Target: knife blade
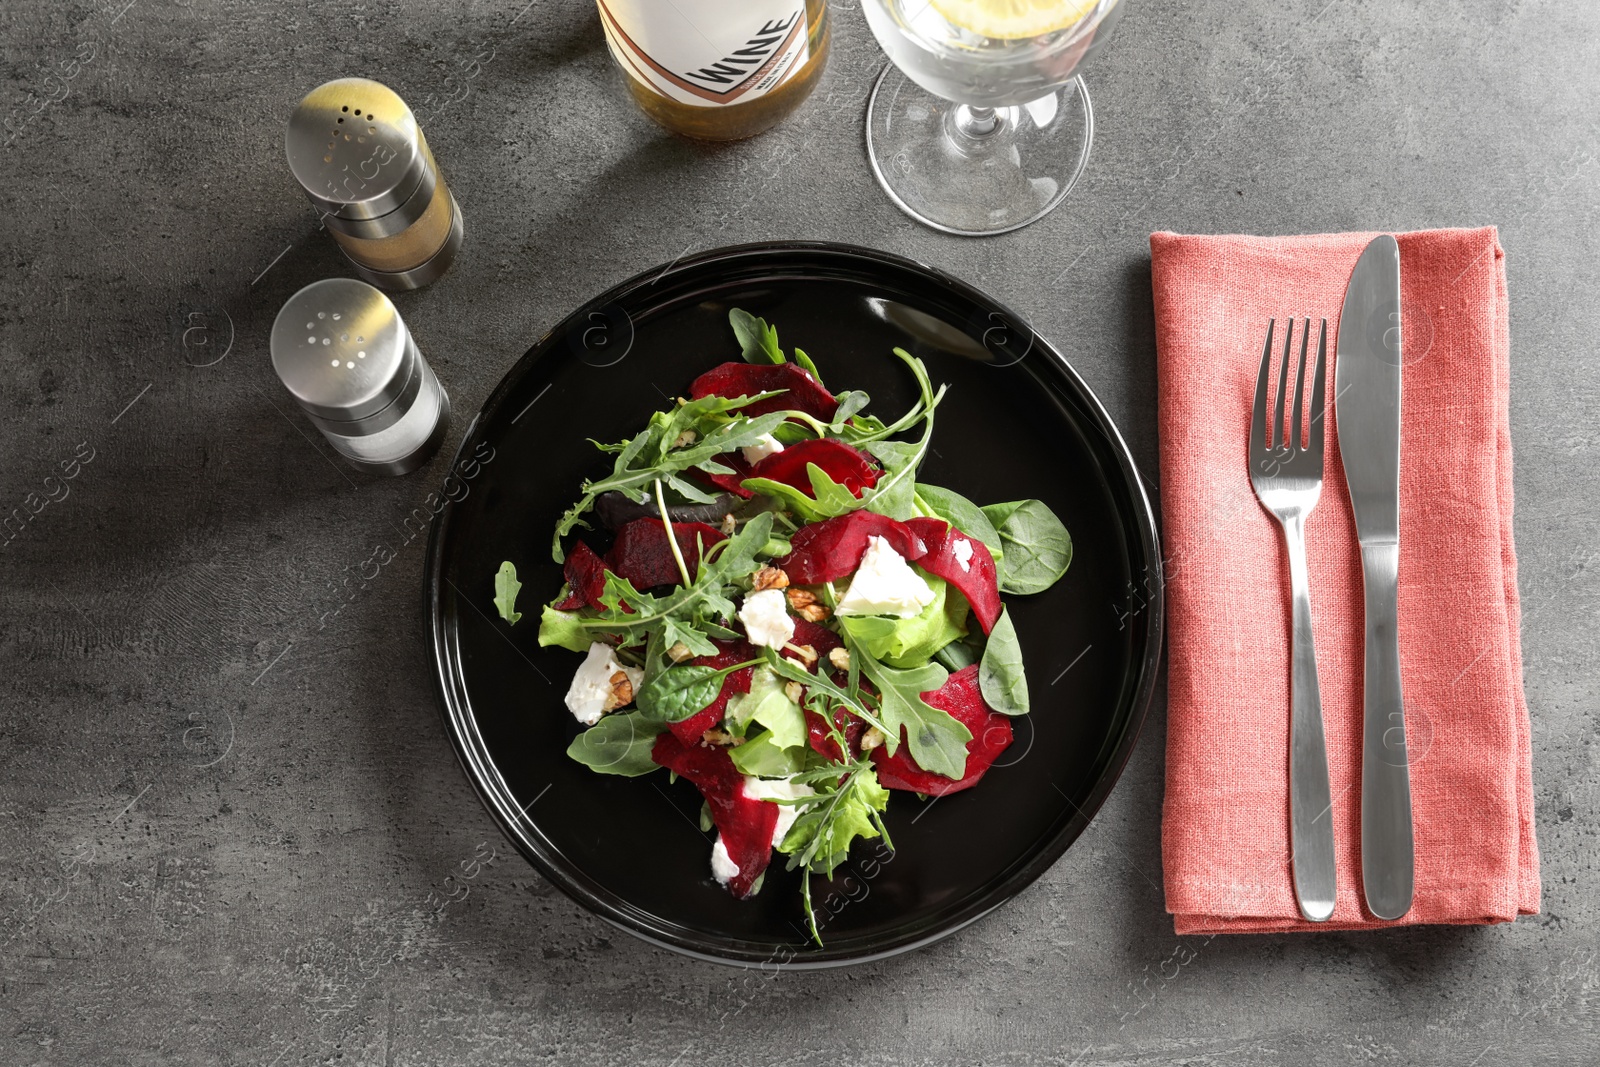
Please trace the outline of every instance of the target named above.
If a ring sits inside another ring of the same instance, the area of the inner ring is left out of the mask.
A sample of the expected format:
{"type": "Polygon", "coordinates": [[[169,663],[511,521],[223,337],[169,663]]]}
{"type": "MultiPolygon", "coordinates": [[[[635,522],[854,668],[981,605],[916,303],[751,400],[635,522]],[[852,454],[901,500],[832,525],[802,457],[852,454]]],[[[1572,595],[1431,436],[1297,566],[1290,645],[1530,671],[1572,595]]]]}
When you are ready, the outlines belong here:
{"type": "Polygon", "coordinates": [[[1338,440],[1361,550],[1365,601],[1365,628],[1361,843],[1363,890],[1368,909],[1378,918],[1395,919],[1410,911],[1414,888],[1414,841],[1397,631],[1402,354],[1399,250],[1395,237],[1381,234],[1363,249],[1350,278],[1337,332],[1334,401],[1338,440]]]}

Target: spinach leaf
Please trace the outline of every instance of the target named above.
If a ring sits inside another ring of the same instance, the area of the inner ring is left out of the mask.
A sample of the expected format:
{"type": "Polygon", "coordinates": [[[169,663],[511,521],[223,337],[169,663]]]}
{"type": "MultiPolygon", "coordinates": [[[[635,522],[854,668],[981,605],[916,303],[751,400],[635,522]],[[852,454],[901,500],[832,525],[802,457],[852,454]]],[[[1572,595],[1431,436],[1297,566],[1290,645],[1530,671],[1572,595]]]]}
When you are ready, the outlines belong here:
{"type": "Polygon", "coordinates": [[[995,711],[1010,716],[1027,714],[1030,707],[1028,686],[1025,674],[1022,651],[1008,608],[1002,614],[990,633],[979,670],[980,691],[986,704],[995,711]]]}
{"type": "Polygon", "coordinates": [[[686,664],[664,669],[648,682],[642,684],[635,698],[641,716],[648,722],[673,723],[688,719],[711,704],[719,694],[724,679],[733,672],[758,661],[751,661],[720,669],[703,665],[686,664]]]}
{"type": "Polygon", "coordinates": [[[521,588],[515,565],[509,561],[504,561],[494,579],[495,592],[494,603],[497,611],[504,620],[513,625],[520,620],[523,614],[515,610],[515,601],[521,588]]]}
{"type": "Polygon", "coordinates": [[[897,746],[903,726],[913,759],[925,770],[958,780],[965,772],[968,742],[972,739],[971,731],[947,712],[927,704],[920,694],[940,689],[949,675],[943,666],[931,662],[914,669],[897,669],[882,663],[852,642],[852,661],[861,656],[861,669],[877,688],[880,715],[886,730],[886,745],[892,753],[897,746]]]}
{"type": "Polygon", "coordinates": [[[776,364],[785,363],[785,357],[778,346],[777,331],[763,319],[738,308],[729,310],[729,321],[742,349],[742,356],[746,362],[755,363],[770,362],[776,364]]]}
{"type": "Polygon", "coordinates": [[[648,721],[637,713],[615,713],[606,716],[577,736],[566,750],[570,757],[598,772],[634,777],[659,769],[650,756],[657,736],[665,727],[648,721]]]}
{"type": "Polygon", "coordinates": [[[981,541],[999,564],[1003,555],[1003,545],[999,534],[985,512],[967,498],[948,489],[920,482],[916,488],[916,495],[921,502],[938,517],[945,519],[964,534],[981,541]]]}
{"type": "Polygon", "coordinates": [[[1029,499],[986,506],[981,509],[994,525],[1004,547],[1004,563],[999,583],[1000,590],[1005,593],[1026,594],[1041,592],[1055,583],[1067,570],[1072,558],[1072,543],[1069,533],[1056,515],[1041,500],[1029,499]]]}

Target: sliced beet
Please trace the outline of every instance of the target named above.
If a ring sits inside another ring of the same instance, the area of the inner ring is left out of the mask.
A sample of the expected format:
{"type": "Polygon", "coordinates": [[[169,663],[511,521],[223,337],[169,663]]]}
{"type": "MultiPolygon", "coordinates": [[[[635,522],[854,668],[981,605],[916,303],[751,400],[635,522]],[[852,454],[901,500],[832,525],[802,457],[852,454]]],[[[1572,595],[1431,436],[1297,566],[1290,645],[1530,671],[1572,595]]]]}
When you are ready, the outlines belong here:
{"type": "MultiPolygon", "coordinates": [[[[641,590],[657,586],[681,583],[681,576],[661,521],[654,518],[639,518],[622,527],[605,561],[608,568],[641,590]]],[[[691,577],[695,574],[700,556],[698,544],[707,548],[725,539],[720,530],[702,523],[673,523],[674,534],[691,577]]]]}
{"type": "Polygon", "coordinates": [[[1012,725],[1008,717],[992,711],[983,701],[978,682],[978,665],[974,664],[952,674],[938,691],[921,694],[929,705],[946,711],[968,728],[973,735],[967,746],[967,759],[962,779],[954,780],[922,769],[912,758],[904,736],[894,755],[889,755],[883,745],[870,751],[882,786],[937,796],[962,791],[976,784],[1013,739],[1012,725]]]}
{"type": "MultiPolygon", "coordinates": [[[[608,491],[600,495],[595,501],[594,512],[608,529],[615,530],[640,517],[651,517],[659,521],[659,507],[653,497],[638,503],[619,491],[608,491]]],[[[737,503],[730,493],[736,493],[746,499],[751,495],[748,491],[731,488],[712,503],[668,503],[667,513],[671,520],[680,523],[695,522],[718,523],[737,503]]]]}
{"type": "Polygon", "coordinates": [[[909,520],[906,524],[927,546],[927,554],[918,559],[918,565],[931,574],[944,579],[962,593],[969,603],[984,633],[988,634],[999,617],[1003,608],[997,583],[997,568],[991,553],[983,542],[966,534],[940,518],[920,517],[909,520]],[[959,541],[969,542],[972,551],[965,570],[954,550],[959,541]]]}
{"type": "Polygon", "coordinates": [[[696,785],[706,800],[721,840],[738,872],[728,883],[728,889],[741,899],[749,896],[756,881],[768,866],[772,852],[772,839],[778,821],[779,807],[775,802],[750,797],[745,793],[743,776],[733,764],[726,748],[684,742],[671,733],[662,733],[652,748],[652,760],[696,785]]]}
{"type": "MultiPolygon", "coordinates": [[[[734,695],[748,693],[752,683],[754,666],[735,671],[725,677],[717,697],[705,708],[685,720],[668,724],[668,728],[684,743],[696,742],[706,730],[716,727],[726,715],[728,703],[734,695]]],[[[712,639],[719,650],[716,655],[698,657],[688,661],[693,664],[723,669],[758,657],[758,651],[745,640],[729,641],[712,639]]]]}
{"type": "Polygon", "coordinates": [[[783,451],[767,456],[752,468],[751,477],[768,479],[794,487],[808,496],[815,496],[808,472],[808,464],[815,464],[837,483],[843,486],[857,497],[877,483],[881,470],[870,455],[835,438],[815,438],[786,446],[783,451]]]}
{"type": "Polygon", "coordinates": [[[751,499],[754,495],[754,491],[742,487],[742,482],[751,476],[752,465],[746,460],[741,452],[719,453],[715,458],[717,462],[733,469],[733,474],[719,474],[692,468],[687,472],[690,476],[705,484],[734,494],[743,499],[751,499]]]}
{"type": "Polygon", "coordinates": [[[739,409],[740,414],[751,417],[786,410],[800,411],[824,421],[832,421],[839,402],[805,369],[795,364],[751,364],[727,361],[696,378],[690,387],[690,398],[695,399],[711,396],[735,398],[783,389],[779,395],[755,402],[739,409]]]}
{"type": "MultiPolygon", "coordinates": [[[[825,662],[830,651],[843,646],[843,640],[836,633],[824,626],[796,616],[793,620],[795,627],[795,631],[790,643],[796,646],[811,646],[818,654],[819,662],[825,662]]],[[[791,658],[800,658],[794,653],[786,649],[783,654],[791,658]]]]}
{"type": "Polygon", "coordinates": [[[909,561],[922,559],[927,549],[922,540],[908,524],[873,512],[859,510],[803,526],[790,538],[791,552],[776,562],[794,584],[811,584],[839,579],[855,572],[872,536],[882,536],[898,553],[909,561]]]}
{"type": "Polygon", "coordinates": [[[554,606],[558,610],[572,610],[583,607],[601,608],[600,597],[604,589],[605,562],[585,543],[580,540],[567,555],[563,567],[563,573],[569,588],[569,595],[554,606]]]}

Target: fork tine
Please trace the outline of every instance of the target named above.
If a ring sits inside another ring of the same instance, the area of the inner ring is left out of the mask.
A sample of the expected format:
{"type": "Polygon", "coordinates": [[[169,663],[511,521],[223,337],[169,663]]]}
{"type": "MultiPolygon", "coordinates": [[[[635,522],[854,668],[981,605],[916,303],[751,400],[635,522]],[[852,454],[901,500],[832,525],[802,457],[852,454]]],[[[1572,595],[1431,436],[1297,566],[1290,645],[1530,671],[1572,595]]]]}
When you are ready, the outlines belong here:
{"type": "Polygon", "coordinates": [[[1275,408],[1275,413],[1272,424],[1272,435],[1268,443],[1269,448],[1274,447],[1274,441],[1281,441],[1284,448],[1289,448],[1289,441],[1284,435],[1285,404],[1286,396],[1288,367],[1291,351],[1294,320],[1292,316],[1287,320],[1283,344],[1283,355],[1280,366],[1275,408]]]}
{"type": "Polygon", "coordinates": [[[1270,320],[1259,369],[1254,399],[1251,434],[1250,440],[1252,451],[1264,447],[1270,447],[1270,442],[1263,446],[1266,428],[1266,402],[1275,320],[1270,320]]]}
{"type": "Polygon", "coordinates": [[[1306,371],[1307,350],[1310,333],[1310,320],[1307,316],[1302,333],[1302,345],[1296,373],[1290,436],[1287,443],[1289,448],[1296,450],[1301,449],[1302,433],[1302,417],[1306,371]]]}
{"type": "Polygon", "coordinates": [[[1327,321],[1324,317],[1321,321],[1319,340],[1313,378],[1308,451],[1315,452],[1320,459],[1323,447],[1326,419],[1326,412],[1324,403],[1325,364],[1327,345],[1327,321]]]}

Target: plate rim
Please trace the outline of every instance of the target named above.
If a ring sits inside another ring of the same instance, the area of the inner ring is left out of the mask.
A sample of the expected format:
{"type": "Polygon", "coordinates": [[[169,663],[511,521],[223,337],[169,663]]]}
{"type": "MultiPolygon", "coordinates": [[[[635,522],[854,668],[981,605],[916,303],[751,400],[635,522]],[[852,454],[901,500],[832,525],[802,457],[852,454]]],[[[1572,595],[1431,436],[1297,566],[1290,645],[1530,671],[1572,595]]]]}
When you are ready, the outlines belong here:
{"type": "Polygon", "coordinates": [[[582,871],[564,869],[548,861],[506,808],[508,802],[525,816],[488,752],[452,666],[455,660],[442,607],[443,585],[449,584],[459,598],[465,595],[446,578],[443,551],[451,515],[460,501],[448,497],[431,522],[423,579],[422,602],[434,694],[457,760],[478,798],[517,852],[563,893],[611,925],[660,948],[703,961],[746,968],[830,969],[882,960],[935,943],[983,918],[1020,893],[1054,865],[1087,829],[1122,776],[1146,722],[1157,685],[1164,633],[1165,587],[1156,514],[1127,443],[1097,395],[1063,355],[1004,303],[943,269],[898,254],[843,242],[776,240],[720,246],[639,271],[579,305],[544,333],[506,370],[467,425],[447,471],[454,472],[469,455],[481,424],[497,412],[507,395],[549,350],[546,345],[594,310],[678,271],[740,261],[750,263],[800,254],[836,257],[843,263],[869,264],[923,275],[965,299],[1027,326],[1033,345],[1063,372],[1108,442],[1132,501],[1139,546],[1145,552],[1145,609],[1149,620],[1143,649],[1134,655],[1138,674],[1127,719],[1100,776],[1075,815],[1040,850],[1002,875],[934,929],[862,951],[789,952],[787,959],[774,963],[784,945],[760,960],[757,953],[717,952],[691,940],[649,929],[607,898],[614,895],[582,884],[582,871]]]}

